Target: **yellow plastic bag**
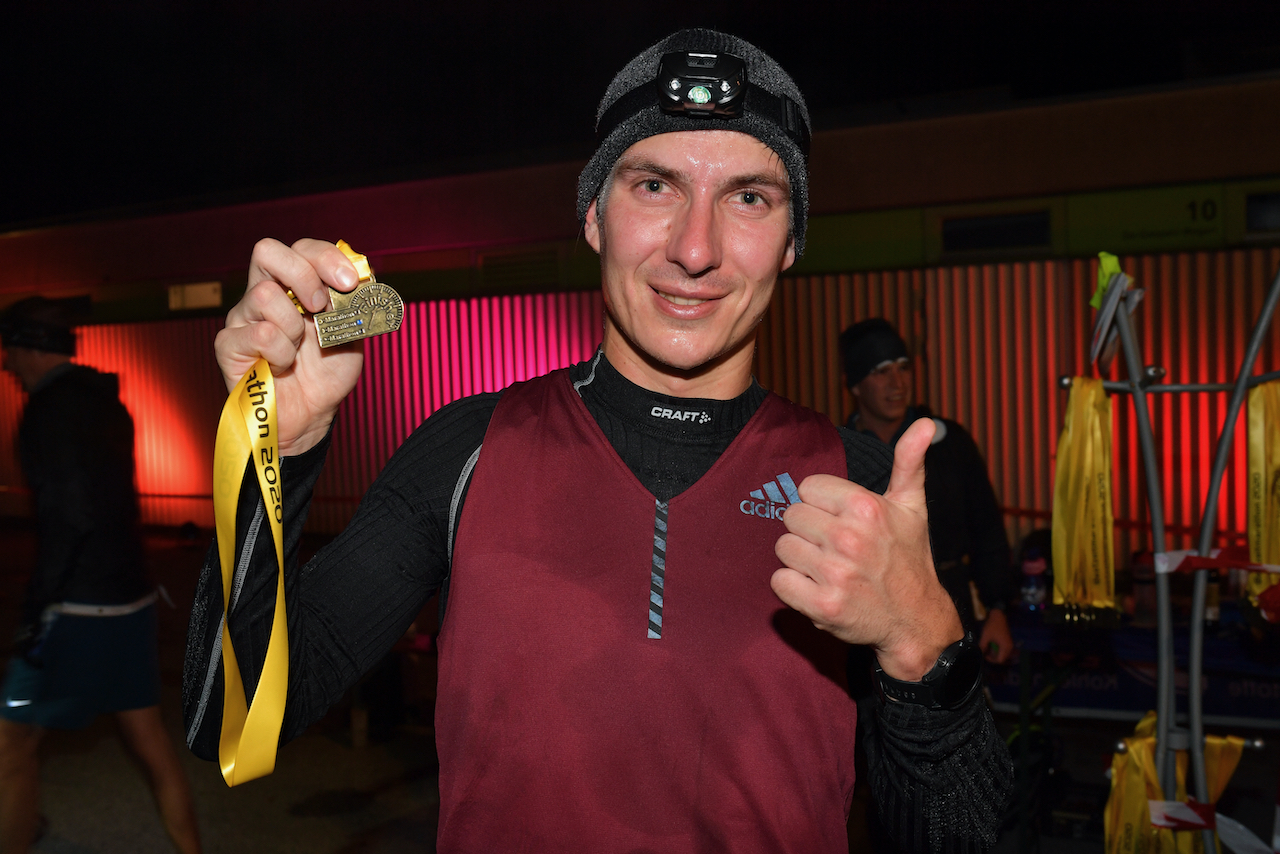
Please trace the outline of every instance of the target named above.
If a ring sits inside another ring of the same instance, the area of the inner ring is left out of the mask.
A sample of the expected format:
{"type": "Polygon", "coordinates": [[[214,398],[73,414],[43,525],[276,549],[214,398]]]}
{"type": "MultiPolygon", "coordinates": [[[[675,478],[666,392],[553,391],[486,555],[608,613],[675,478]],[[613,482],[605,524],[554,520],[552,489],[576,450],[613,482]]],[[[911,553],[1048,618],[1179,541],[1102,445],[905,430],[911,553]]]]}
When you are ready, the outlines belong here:
{"type": "MultiPolygon", "coordinates": [[[[1250,561],[1260,564],[1280,564],[1280,456],[1280,382],[1273,381],[1255,387],[1249,390],[1247,424],[1248,462],[1247,527],[1250,561]]],[[[1280,575],[1264,572],[1250,572],[1246,582],[1246,592],[1253,605],[1258,608],[1260,595],[1273,585],[1280,582],[1280,575]]]]}
{"type": "Polygon", "coordinates": [[[1115,608],[1114,575],[1113,518],[1111,487],[1111,404],[1100,379],[1077,377],[1072,380],[1064,427],[1058,443],[1052,510],[1052,540],[1054,583],[1053,604],[1080,607],[1115,608]]]}
{"type": "MultiPolygon", "coordinates": [[[[1126,751],[1114,754],[1112,764],[1111,793],[1104,812],[1106,854],[1203,854],[1203,837],[1201,831],[1180,831],[1152,826],[1148,800],[1165,801],[1156,773],[1154,760],[1156,712],[1148,712],[1135,729],[1134,735],[1124,740],[1126,751]]],[[[1235,770],[1243,749],[1243,739],[1233,736],[1207,736],[1205,743],[1206,781],[1211,804],[1217,802],[1235,770]]],[[[1188,761],[1188,753],[1180,750],[1176,756],[1177,801],[1187,801],[1185,781],[1188,761]]]]}

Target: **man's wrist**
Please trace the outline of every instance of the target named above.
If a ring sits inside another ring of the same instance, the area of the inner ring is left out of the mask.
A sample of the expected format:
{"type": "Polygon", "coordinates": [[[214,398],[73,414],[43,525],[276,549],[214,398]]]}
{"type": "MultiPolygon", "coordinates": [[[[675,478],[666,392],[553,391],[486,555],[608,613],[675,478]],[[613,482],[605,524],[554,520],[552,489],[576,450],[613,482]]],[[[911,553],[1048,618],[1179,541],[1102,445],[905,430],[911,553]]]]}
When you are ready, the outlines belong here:
{"type": "Polygon", "coordinates": [[[327,440],[332,432],[336,418],[336,412],[325,418],[318,419],[309,429],[290,439],[282,439],[278,449],[281,457],[295,457],[304,455],[323,444],[327,444],[327,440]]]}
{"type": "Polygon", "coordinates": [[[963,638],[950,645],[939,655],[930,669],[919,680],[902,680],[886,674],[878,661],[875,667],[874,684],[882,700],[920,705],[934,710],[955,708],[968,700],[977,689],[980,682],[982,657],[972,633],[966,632],[963,638]]]}
{"type": "MultiPolygon", "coordinates": [[[[936,623],[920,628],[923,630],[893,642],[877,646],[876,651],[877,666],[891,677],[902,681],[918,681],[934,667],[940,655],[953,644],[966,637],[966,631],[953,607],[949,607],[951,620],[940,626],[936,623]]],[[[949,597],[945,604],[951,605],[949,597]]]]}

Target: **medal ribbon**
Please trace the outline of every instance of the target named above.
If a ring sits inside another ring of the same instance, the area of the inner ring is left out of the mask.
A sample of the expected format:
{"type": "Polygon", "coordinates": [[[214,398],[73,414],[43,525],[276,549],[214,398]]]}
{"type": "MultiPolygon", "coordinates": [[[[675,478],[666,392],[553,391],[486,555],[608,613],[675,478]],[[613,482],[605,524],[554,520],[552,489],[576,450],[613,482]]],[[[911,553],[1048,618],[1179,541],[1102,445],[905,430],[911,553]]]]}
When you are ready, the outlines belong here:
{"type": "MultiPolygon", "coordinates": [[[[1248,476],[1247,507],[1247,529],[1250,561],[1257,564],[1280,564],[1280,493],[1280,383],[1270,382],[1253,387],[1248,394],[1247,432],[1248,476]]],[[[1259,598],[1269,587],[1280,582],[1280,576],[1265,572],[1252,572],[1247,575],[1246,592],[1254,606],[1260,606],[1259,598]]]]}
{"type": "Polygon", "coordinates": [[[1072,380],[1064,427],[1059,440],[1053,497],[1052,538],[1054,582],[1054,604],[1082,607],[1114,608],[1114,575],[1113,518],[1111,488],[1111,404],[1100,379],[1077,377],[1072,380]]]}
{"type": "Polygon", "coordinates": [[[222,411],[215,444],[214,477],[215,526],[223,586],[222,652],[224,671],[224,697],[219,759],[224,779],[230,787],[272,773],[285,706],[288,677],[288,641],[286,625],[283,556],[283,513],[278,454],[276,403],[273,378],[267,362],[260,358],[234,388],[222,411]],[[252,701],[246,708],[246,696],[230,634],[228,613],[235,572],[236,538],[235,521],[246,456],[252,458],[274,543],[278,573],[274,615],[264,664],[252,701]]]}
{"type": "MultiPolygon", "coordinates": [[[[1180,831],[1152,824],[1152,805],[1167,806],[1171,798],[1174,804],[1187,804],[1186,780],[1188,753],[1182,750],[1176,752],[1176,793],[1164,793],[1157,778],[1154,759],[1156,712],[1148,712],[1135,728],[1134,735],[1125,739],[1126,750],[1113,755],[1110,795],[1104,813],[1105,851],[1109,854],[1204,854],[1203,838],[1199,832],[1180,831]]],[[[1234,773],[1243,751],[1243,739],[1236,736],[1210,736],[1205,737],[1204,754],[1210,807],[1218,801],[1234,773]]],[[[1215,811],[1210,808],[1204,811],[1213,816],[1215,811]]]]}
{"type": "Polygon", "coordinates": [[[336,245],[352,263],[355,267],[359,276],[359,282],[364,283],[373,279],[373,274],[366,256],[358,253],[344,240],[340,239],[336,245]]]}

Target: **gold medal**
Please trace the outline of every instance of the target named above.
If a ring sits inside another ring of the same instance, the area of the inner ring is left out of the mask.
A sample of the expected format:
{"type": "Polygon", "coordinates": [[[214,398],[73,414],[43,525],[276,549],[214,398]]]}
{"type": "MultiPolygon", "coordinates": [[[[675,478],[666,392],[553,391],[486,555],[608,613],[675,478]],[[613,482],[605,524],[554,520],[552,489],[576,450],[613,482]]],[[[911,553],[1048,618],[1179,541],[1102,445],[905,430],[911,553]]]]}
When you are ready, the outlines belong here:
{"type": "Polygon", "coordinates": [[[361,277],[358,287],[348,294],[329,288],[331,310],[314,315],[319,344],[323,349],[398,330],[403,319],[404,309],[402,300],[398,293],[388,285],[376,281],[365,256],[355,253],[345,241],[340,240],[337,245],[355,265],[361,277]]]}

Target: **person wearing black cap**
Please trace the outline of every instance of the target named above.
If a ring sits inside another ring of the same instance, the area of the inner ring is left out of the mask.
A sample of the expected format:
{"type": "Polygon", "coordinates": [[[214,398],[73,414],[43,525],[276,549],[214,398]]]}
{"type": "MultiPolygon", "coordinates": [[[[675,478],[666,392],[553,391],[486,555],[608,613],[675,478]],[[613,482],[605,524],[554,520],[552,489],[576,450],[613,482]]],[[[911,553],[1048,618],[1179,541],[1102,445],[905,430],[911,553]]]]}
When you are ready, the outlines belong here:
{"type": "Polygon", "coordinates": [[[119,398],[117,378],[71,362],[76,340],[67,312],[61,304],[38,296],[17,302],[0,314],[0,335],[5,367],[29,394],[19,431],[18,443],[23,473],[30,489],[37,528],[37,560],[26,592],[17,648],[6,669],[0,706],[0,851],[26,852],[40,829],[38,747],[46,728],[83,729],[99,714],[113,713],[126,745],[144,765],[167,831],[180,852],[192,854],[201,850],[189,785],[160,715],[155,596],[144,570],[134,478],[133,421],[119,398]]]}
{"type": "Polygon", "coordinates": [[[979,647],[990,662],[1006,663],[1012,652],[1012,640],[1004,609],[1009,596],[1010,553],[1000,509],[982,456],[970,434],[956,421],[931,416],[927,406],[912,404],[911,364],[906,343],[885,318],[867,318],[852,325],[841,334],[839,344],[846,383],[858,407],[845,425],[892,446],[919,419],[932,419],[936,428],[925,458],[925,489],[933,556],[939,576],[966,624],[979,630],[979,647]]]}
{"type": "MultiPolygon", "coordinates": [[[[396,641],[431,594],[443,591],[435,733],[440,759],[439,851],[845,851],[857,710],[843,682],[846,641],[874,646],[886,701],[871,749],[872,786],[892,831],[907,850],[976,851],[992,845],[1012,778],[1009,757],[978,691],[980,660],[929,560],[921,465],[930,425],[907,433],[895,456],[885,447],[763,390],[750,376],[754,336],[778,277],[803,249],[807,212],[808,115],[798,88],[772,59],[743,40],[711,30],[682,30],[641,52],[610,83],[597,115],[600,145],[580,176],[577,207],[585,238],[600,255],[605,319],[602,347],[591,360],[503,390],[460,400],[434,414],[404,443],[368,492],[350,526],[303,568],[296,568],[298,530],[327,448],[334,412],[361,370],[361,350],[322,351],[285,289],[313,312],[327,308],[327,286],[350,291],[356,271],[330,243],[260,241],[253,254],[248,290],[217,340],[218,357],[229,389],[260,356],[278,373],[291,669],[283,738],[300,734],[396,641]]],[[[221,699],[217,646],[221,593],[215,544],[200,580],[190,634],[185,696],[189,743],[199,756],[216,757],[221,699]]],[[[235,562],[246,571],[227,624],[240,661],[260,660],[273,605],[274,551],[252,526],[260,499],[242,492],[235,562]]]]}

